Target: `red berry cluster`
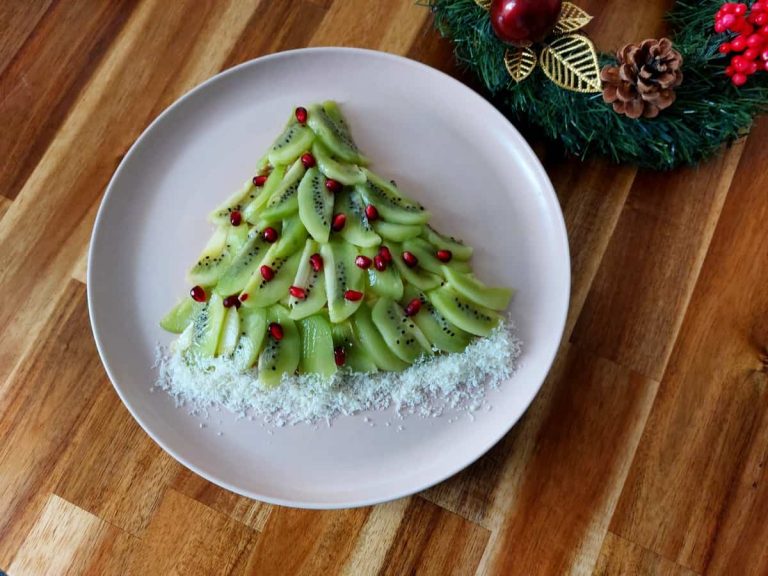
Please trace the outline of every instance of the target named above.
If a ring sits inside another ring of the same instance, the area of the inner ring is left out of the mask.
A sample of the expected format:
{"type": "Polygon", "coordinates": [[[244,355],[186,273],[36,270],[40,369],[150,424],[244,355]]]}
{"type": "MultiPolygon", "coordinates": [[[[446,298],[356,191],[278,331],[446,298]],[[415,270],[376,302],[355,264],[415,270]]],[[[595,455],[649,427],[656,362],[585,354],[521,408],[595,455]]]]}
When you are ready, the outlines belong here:
{"type": "Polygon", "coordinates": [[[730,2],[724,4],[716,14],[714,28],[717,33],[731,32],[737,34],[733,39],[720,45],[719,50],[721,54],[735,53],[725,71],[735,86],[743,86],[747,81],[748,76],[762,70],[768,71],[768,0],[759,0],[752,5],[750,10],[746,4],[730,2]]]}

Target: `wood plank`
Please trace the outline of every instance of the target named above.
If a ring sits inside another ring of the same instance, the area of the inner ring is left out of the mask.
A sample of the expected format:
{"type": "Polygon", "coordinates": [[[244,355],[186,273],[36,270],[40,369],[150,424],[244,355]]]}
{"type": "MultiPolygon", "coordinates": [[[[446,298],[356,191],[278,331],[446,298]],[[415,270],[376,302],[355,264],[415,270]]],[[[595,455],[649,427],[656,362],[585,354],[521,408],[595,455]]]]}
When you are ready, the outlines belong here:
{"type": "Polygon", "coordinates": [[[55,463],[70,441],[98,392],[104,386],[103,371],[92,340],[87,310],[85,289],[81,284],[71,281],[66,284],[61,298],[53,301],[53,311],[36,339],[34,348],[22,360],[19,367],[6,382],[0,382],[0,511],[0,566],[8,566],[47,500],[47,496],[57,481],[55,463]]]}
{"type": "Polygon", "coordinates": [[[50,6],[53,0],[6,0],[0,4],[0,76],[9,63],[21,48],[50,6]]]}
{"type": "Polygon", "coordinates": [[[762,369],[760,355],[768,344],[768,268],[765,264],[768,211],[768,176],[761,168],[768,157],[764,144],[768,131],[768,122],[759,122],[737,171],[657,399],[610,529],[618,534],[698,572],[706,567],[726,503],[744,464],[751,437],[765,408],[768,376],[762,369]]]}
{"type": "Polygon", "coordinates": [[[21,576],[28,574],[84,575],[118,575],[126,573],[128,559],[138,540],[53,494],[48,499],[41,513],[25,538],[14,560],[8,568],[10,574],[21,576]]]}
{"type": "Polygon", "coordinates": [[[695,572],[680,566],[671,561],[661,557],[650,551],[609,532],[606,537],[601,550],[597,566],[594,572],[595,576],[696,576],[695,572]]]}
{"type": "Polygon", "coordinates": [[[228,574],[238,561],[241,555],[247,551],[256,533],[249,528],[169,488],[131,560],[129,574],[228,574]]]}
{"type": "Polygon", "coordinates": [[[373,507],[365,523],[359,532],[357,544],[351,553],[344,566],[343,573],[349,576],[356,576],[368,573],[374,573],[378,567],[383,566],[389,549],[396,536],[411,501],[411,498],[403,498],[373,507]]]}
{"type": "Polygon", "coordinates": [[[12,201],[0,195],[0,223],[3,217],[8,210],[12,206],[12,201]]]}
{"type": "Polygon", "coordinates": [[[99,0],[82,0],[78,2],[56,2],[42,17],[31,35],[0,76],[0,125],[4,126],[0,134],[0,155],[5,159],[0,168],[0,192],[13,200],[40,159],[84,86],[92,75],[113,39],[117,35],[136,4],[134,0],[103,2],[99,0]],[[70,21],[78,25],[66,25],[70,21]]]}

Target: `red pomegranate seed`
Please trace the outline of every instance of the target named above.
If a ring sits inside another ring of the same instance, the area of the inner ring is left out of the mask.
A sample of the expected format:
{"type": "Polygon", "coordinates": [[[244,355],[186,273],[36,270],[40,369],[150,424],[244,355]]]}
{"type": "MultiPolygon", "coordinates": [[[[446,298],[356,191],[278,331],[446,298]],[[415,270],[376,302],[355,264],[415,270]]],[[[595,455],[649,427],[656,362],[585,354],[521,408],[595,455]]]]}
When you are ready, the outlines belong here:
{"type": "Polygon", "coordinates": [[[381,255],[376,255],[373,260],[375,268],[379,271],[383,271],[386,270],[387,266],[387,262],[386,261],[381,255]]]}
{"type": "Polygon", "coordinates": [[[282,326],[279,323],[273,322],[269,324],[268,330],[270,334],[274,339],[278,341],[282,340],[284,335],[282,326]]]}
{"type": "Polygon", "coordinates": [[[372,261],[369,257],[362,255],[358,255],[355,259],[355,263],[359,268],[364,269],[368,269],[372,265],[372,261]]]}
{"type": "Polygon", "coordinates": [[[207,296],[205,290],[201,286],[197,285],[190,290],[190,294],[193,299],[197,302],[206,302],[207,296]]]}
{"type": "Polygon", "coordinates": [[[379,255],[383,258],[384,262],[388,264],[392,262],[392,255],[388,247],[384,246],[381,246],[379,250],[379,255]]]}
{"type": "Polygon", "coordinates": [[[262,236],[265,241],[269,243],[274,243],[278,238],[278,232],[272,227],[267,227],[262,231],[262,236]]]}
{"type": "Polygon", "coordinates": [[[339,231],[343,229],[345,225],[346,221],[346,215],[343,213],[339,213],[334,215],[332,221],[332,225],[331,227],[333,231],[339,231]]]}
{"type": "Polygon", "coordinates": [[[415,255],[408,251],[404,251],[402,254],[402,258],[405,263],[408,267],[413,267],[418,264],[418,260],[415,255]]]}
{"type": "Polygon", "coordinates": [[[411,300],[405,308],[405,315],[410,317],[418,313],[420,310],[422,303],[419,298],[415,298],[411,300]]]}
{"type": "Polygon", "coordinates": [[[452,258],[452,252],[449,250],[437,250],[436,255],[437,259],[443,262],[449,262],[452,258]]]}
{"type": "Polygon", "coordinates": [[[231,225],[236,227],[240,225],[242,221],[242,216],[240,212],[238,211],[234,211],[230,213],[230,221],[231,225]]]}
{"type": "Polygon", "coordinates": [[[323,261],[322,257],[319,253],[315,253],[310,257],[309,261],[314,271],[318,272],[323,269],[323,261]]]}
{"type": "Polygon", "coordinates": [[[274,270],[270,267],[267,265],[262,265],[260,268],[260,272],[262,276],[265,281],[271,281],[274,277],[274,270]]]}
{"type": "Polygon", "coordinates": [[[242,293],[239,297],[239,298],[241,302],[245,302],[249,297],[249,294],[247,293],[242,293]]]}
{"type": "Polygon", "coordinates": [[[241,303],[238,297],[239,296],[235,294],[226,297],[223,301],[224,308],[230,308],[234,306],[239,309],[241,303]]]}
{"type": "Polygon", "coordinates": [[[346,351],[343,346],[339,346],[334,348],[334,356],[335,364],[340,367],[344,365],[346,361],[346,351]]]}
{"type": "Polygon", "coordinates": [[[327,179],[325,185],[328,190],[333,193],[337,193],[341,191],[343,187],[341,183],[335,180],[331,179],[327,179]]]}
{"type": "Polygon", "coordinates": [[[258,187],[262,187],[265,183],[267,179],[267,175],[258,175],[253,178],[253,182],[254,186],[258,187]]]}
{"type": "Polygon", "coordinates": [[[365,212],[366,216],[369,221],[377,220],[379,218],[379,214],[377,208],[373,205],[370,204],[365,207],[365,212]]]}
{"type": "Polygon", "coordinates": [[[344,299],[351,301],[358,301],[362,299],[364,295],[362,292],[354,290],[346,290],[344,293],[344,299]]]}
{"type": "Polygon", "coordinates": [[[308,111],[303,107],[297,107],[295,111],[295,115],[297,120],[300,124],[305,124],[307,120],[308,115],[308,111]]]}
{"type": "Polygon", "coordinates": [[[289,289],[289,293],[295,298],[300,299],[302,300],[306,298],[306,292],[303,288],[296,286],[291,286],[289,289]]]}
{"type": "Polygon", "coordinates": [[[307,169],[314,167],[316,165],[316,161],[314,157],[311,153],[306,153],[301,156],[301,161],[304,167],[307,169]]]}

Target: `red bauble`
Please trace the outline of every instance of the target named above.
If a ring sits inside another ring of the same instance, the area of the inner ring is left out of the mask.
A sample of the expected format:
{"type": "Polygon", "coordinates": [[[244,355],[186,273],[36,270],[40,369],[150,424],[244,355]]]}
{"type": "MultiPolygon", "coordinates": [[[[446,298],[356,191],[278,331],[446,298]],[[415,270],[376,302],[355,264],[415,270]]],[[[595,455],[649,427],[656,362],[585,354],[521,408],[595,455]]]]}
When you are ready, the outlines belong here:
{"type": "Polygon", "coordinates": [[[532,42],[539,42],[545,39],[555,26],[562,8],[562,0],[493,0],[490,9],[491,23],[495,33],[502,41],[515,45],[525,45],[532,42]]]}

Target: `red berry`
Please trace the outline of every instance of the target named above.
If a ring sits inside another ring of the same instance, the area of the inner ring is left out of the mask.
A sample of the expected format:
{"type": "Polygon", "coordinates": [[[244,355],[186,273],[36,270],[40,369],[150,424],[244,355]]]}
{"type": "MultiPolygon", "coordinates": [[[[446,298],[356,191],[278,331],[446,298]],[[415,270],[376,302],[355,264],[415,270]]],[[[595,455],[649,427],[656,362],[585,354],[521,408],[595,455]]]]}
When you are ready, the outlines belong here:
{"type": "Polygon", "coordinates": [[[242,221],[242,216],[240,212],[238,211],[232,211],[230,214],[230,221],[231,225],[236,227],[240,225],[242,221]]]}
{"type": "Polygon", "coordinates": [[[748,7],[744,4],[739,3],[738,5],[737,3],[734,9],[734,13],[738,15],[744,15],[746,12],[747,8],[748,7]]]}
{"type": "Polygon", "coordinates": [[[751,61],[756,59],[759,55],[758,49],[750,48],[744,51],[744,57],[751,61]]]}
{"type": "Polygon", "coordinates": [[[316,161],[314,157],[311,153],[306,153],[301,156],[301,161],[304,167],[308,169],[313,167],[316,165],[316,161]]]}
{"type": "Polygon", "coordinates": [[[440,261],[445,262],[449,262],[452,258],[452,252],[449,250],[439,250],[436,252],[436,256],[440,261]]]}
{"type": "Polygon", "coordinates": [[[420,311],[422,304],[421,300],[418,298],[414,298],[409,302],[404,311],[406,316],[410,317],[416,314],[420,311]]]}
{"type": "Polygon", "coordinates": [[[190,296],[197,302],[206,302],[207,296],[205,290],[201,286],[197,285],[190,289],[190,296]]]}
{"type": "Polygon", "coordinates": [[[721,34],[725,32],[727,30],[725,26],[722,22],[721,20],[717,21],[716,21],[714,25],[714,29],[716,33],[721,34]]]}
{"type": "Polygon", "coordinates": [[[768,39],[768,25],[761,27],[760,30],[758,32],[760,35],[767,39],[768,39]]]}
{"type": "Polygon", "coordinates": [[[344,299],[351,301],[358,301],[362,299],[364,295],[362,292],[355,290],[346,290],[344,293],[344,299]]]}
{"type": "Polygon", "coordinates": [[[758,1],[753,4],[751,8],[752,12],[762,12],[768,9],[768,5],[767,5],[762,2],[758,1]]]}
{"type": "Polygon", "coordinates": [[[746,45],[746,41],[743,35],[742,36],[738,36],[731,41],[731,49],[737,52],[741,52],[745,49],[746,45]]]}
{"type": "Polygon", "coordinates": [[[743,86],[747,81],[747,77],[745,74],[741,73],[736,73],[732,78],[732,83],[737,86],[743,86]]]}
{"type": "Polygon", "coordinates": [[[260,272],[264,280],[268,282],[273,279],[275,274],[273,269],[267,265],[262,265],[260,268],[260,272]]]}
{"type": "Polygon", "coordinates": [[[239,309],[241,303],[238,297],[239,296],[235,294],[226,297],[223,301],[224,308],[230,308],[234,306],[239,309]]]}
{"type": "Polygon", "coordinates": [[[723,54],[727,54],[731,51],[731,47],[730,43],[726,42],[725,42],[718,47],[718,51],[723,54]]]}
{"type": "Polygon", "coordinates": [[[334,360],[336,365],[340,367],[344,365],[346,361],[346,352],[344,346],[339,346],[334,348],[334,360]]]}
{"type": "Polygon", "coordinates": [[[346,221],[346,215],[343,213],[338,213],[333,217],[331,226],[332,230],[337,232],[343,229],[345,225],[346,221]]]}
{"type": "Polygon", "coordinates": [[[720,23],[725,29],[729,28],[735,24],[736,22],[736,17],[732,14],[725,14],[720,21],[720,23]]]}
{"type": "Polygon", "coordinates": [[[768,61],[762,63],[763,67],[764,70],[768,72],[768,61]]]}
{"type": "Polygon", "coordinates": [[[305,107],[297,107],[295,111],[295,116],[297,120],[300,124],[305,124],[307,120],[308,113],[305,107]]]}
{"type": "Polygon", "coordinates": [[[726,3],[721,6],[720,10],[724,13],[733,13],[736,5],[736,3],[726,3]]]}
{"type": "Polygon", "coordinates": [[[371,221],[377,220],[379,218],[379,214],[377,209],[374,205],[368,204],[365,208],[365,213],[368,220],[371,221]]]}
{"type": "Polygon", "coordinates": [[[331,179],[327,179],[325,185],[328,190],[333,193],[337,193],[341,191],[343,187],[341,183],[335,180],[331,179]]]}
{"type": "Polygon", "coordinates": [[[749,66],[746,73],[749,75],[751,75],[757,72],[758,66],[757,68],[757,63],[753,61],[751,61],[750,63],[749,61],[749,66]]]}
{"type": "Polygon", "coordinates": [[[748,60],[742,56],[735,56],[731,61],[734,68],[737,72],[746,72],[749,66],[748,60]]]}
{"type": "Polygon", "coordinates": [[[725,70],[725,74],[729,77],[732,77],[736,72],[733,66],[729,65],[730,66],[727,66],[725,70]]]}
{"type": "Polygon", "coordinates": [[[766,50],[762,52],[760,56],[763,61],[768,61],[768,50],[766,50]]]}
{"type": "Polygon", "coordinates": [[[282,326],[279,323],[273,322],[269,324],[268,330],[270,334],[274,339],[278,341],[282,340],[284,335],[282,326]]]}
{"type": "Polygon", "coordinates": [[[267,227],[262,231],[262,236],[265,241],[269,243],[274,243],[278,238],[278,232],[272,227],[267,227]]]}
{"type": "Polygon", "coordinates": [[[297,299],[302,300],[306,298],[306,292],[303,288],[296,286],[290,286],[289,291],[290,295],[297,299]]]}
{"type": "MultiPolygon", "coordinates": [[[[759,48],[765,43],[765,39],[759,34],[752,34],[746,39],[746,43],[749,48],[759,48]]],[[[766,18],[768,19],[768,14],[765,14],[766,18]]]]}
{"type": "Polygon", "coordinates": [[[386,264],[388,264],[392,262],[392,256],[391,252],[388,247],[384,246],[381,246],[379,250],[379,254],[386,264]]]}
{"type": "Polygon", "coordinates": [[[539,42],[549,35],[556,23],[561,12],[562,0],[492,0],[490,8],[491,25],[498,38],[504,42],[511,44],[517,44],[529,42],[539,42]]]}
{"type": "Polygon", "coordinates": [[[323,259],[319,253],[314,253],[316,254],[311,255],[309,260],[310,264],[315,272],[320,272],[323,268],[323,259]]]}
{"type": "Polygon", "coordinates": [[[258,175],[253,178],[253,182],[254,186],[259,187],[263,186],[267,180],[267,176],[265,175],[258,175]]]}
{"type": "Polygon", "coordinates": [[[384,271],[387,267],[387,263],[381,255],[376,255],[373,260],[376,270],[380,271],[384,271]]]}
{"type": "Polygon", "coordinates": [[[239,298],[241,302],[245,302],[249,297],[249,294],[247,293],[242,293],[239,297],[239,298]]]}
{"type": "Polygon", "coordinates": [[[355,265],[362,269],[368,269],[372,265],[372,261],[369,257],[362,255],[358,255],[355,259],[355,265]]]}
{"type": "Polygon", "coordinates": [[[408,251],[404,251],[402,254],[402,258],[405,263],[408,267],[413,267],[418,264],[418,260],[415,255],[408,251]]]}

